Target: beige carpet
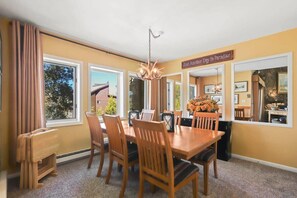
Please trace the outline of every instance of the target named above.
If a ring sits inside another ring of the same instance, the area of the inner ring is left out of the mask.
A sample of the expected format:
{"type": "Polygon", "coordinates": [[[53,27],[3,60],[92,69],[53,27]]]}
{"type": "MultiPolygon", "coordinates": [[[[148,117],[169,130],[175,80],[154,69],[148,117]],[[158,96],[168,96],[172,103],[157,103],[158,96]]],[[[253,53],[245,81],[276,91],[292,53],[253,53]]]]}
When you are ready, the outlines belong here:
{"type": "MultiPolygon", "coordinates": [[[[210,194],[208,197],[268,197],[297,197],[297,174],[237,159],[232,159],[228,162],[218,160],[218,167],[219,179],[213,178],[213,169],[211,165],[209,180],[210,194]]],[[[106,155],[102,176],[98,178],[95,176],[99,162],[98,156],[95,156],[91,169],[87,169],[88,158],[58,166],[58,177],[47,177],[43,180],[44,186],[40,189],[30,191],[26,190],[20,191],[18,187],[18,179],[8,181],[8,197],[26,197],[30,198],[41,197],[84,197],[88,198],[97,197],[118,197],[121,184],[122,174],[117,171],[117,165],[114,163],[110,184],[105,185],[105,176],[107,175],[108,159],[108,155],[106,155]]],[[[125,193],[125,197],[137,197],[138,187],[138,168],[136,167],[135,172],[129,172],[128,184],[125,193]]],[[[160,189],[153,194],[150,192],[148,183],[146,183],[144,197],[167,197],[167,193],[160,189]]],[[[192,190],[191,183],[177,192],[175,195],[182,198],[192,197],[192,190]]],[[[202,169],[200,166],[199,183],[199,197],[204,197],[202,193],[203,187],[203,180],[202,169]]]]}

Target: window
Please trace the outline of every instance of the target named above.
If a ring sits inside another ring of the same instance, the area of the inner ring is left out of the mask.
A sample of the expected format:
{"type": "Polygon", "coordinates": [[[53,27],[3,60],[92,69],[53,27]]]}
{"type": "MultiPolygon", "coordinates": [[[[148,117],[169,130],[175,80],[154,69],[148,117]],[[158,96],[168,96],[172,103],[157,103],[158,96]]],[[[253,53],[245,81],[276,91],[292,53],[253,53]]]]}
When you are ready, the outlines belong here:
{"type": "Polygon", "coordinates": [[[97,66],[90,66],[90,96],[91,100],[90,102],[91,106],[91,110],[96,112],[98,116],[105,114],[115,115],[119,115],[123,117],[123,78],[123,72],[121,71],[112,69],[107,67],[97,66]]]}
{"type": "Polygon", "coordinates": [[[174,81],[170,80],[167,80],[167,110],[174,110],[173,101],[173,96],[174,92],[173,90],[174,86],[173,85],[174,81]]]}
{"type": "Polygon", "coordinates": [[[176,82],[175,85],[175,110],[181,110],[181,84],[180,82],[176,82]]]}
{"type": "Polygon", "coordinates": [[[66,61],[62,59],[54,58],[44,57],[44,70],[45,92],[45,115],[47,123],[47,126],[53,126],[77,123],[80,122],[80,101],[79,97],[80,89],[79,83],[80,65],[79,63],[66,61]]]}
{"type": "Polygon", "coordinates": [[[137,110],[141,112],[144,107],[144,102],[145,96],[144,98],[145,92],[145,83],[144,81],[139,79],[135,76],[131,74],[129,76],[129,88],[128,97],[129,101],[128,106],[128,110],[137,110]]]}
{"type": "Polygon", "coordinates": [[[196,85],[192,84],[190,84],[189,87],[189,99],[191,99],[196,98],[196,85]]]}
{"type": "Polygon", "coordinates": [[[287,54],[283,54],[251,60],[244,61],[233,64],[233,93],[234,101],[232,101],[233,105],[233,119],[240,122],[275,125],[276,126],[283,126],[292,127],[292,53],[287,54]]]}

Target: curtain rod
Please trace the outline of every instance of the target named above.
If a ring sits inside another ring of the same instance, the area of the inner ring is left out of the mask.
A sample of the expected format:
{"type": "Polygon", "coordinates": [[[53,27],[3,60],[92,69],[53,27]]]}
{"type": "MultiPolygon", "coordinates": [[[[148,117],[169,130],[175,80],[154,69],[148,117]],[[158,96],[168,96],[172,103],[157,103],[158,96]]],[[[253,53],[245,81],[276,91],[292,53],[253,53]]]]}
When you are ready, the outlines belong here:
{"type": "MultiPolygon", "coordinates": [[[[59,39],[69,42],[79,45],[89,48],[93,49],[109,54],[123,58],[131,60],[138,62],[142,62],[140,63],[144,62],[133,58],[118,54],[101,49],[87,44],[81,43],[83,42],[76,41],[58,36],[48,32],[40,30],[40,33],[45,35],[53,37],[59,39]]],[[[25,24],[21,23],[20,23],[22,27],[25,24]]],[[[12,23],[10,20],[9,24],[12,25],[12,23]]]]}

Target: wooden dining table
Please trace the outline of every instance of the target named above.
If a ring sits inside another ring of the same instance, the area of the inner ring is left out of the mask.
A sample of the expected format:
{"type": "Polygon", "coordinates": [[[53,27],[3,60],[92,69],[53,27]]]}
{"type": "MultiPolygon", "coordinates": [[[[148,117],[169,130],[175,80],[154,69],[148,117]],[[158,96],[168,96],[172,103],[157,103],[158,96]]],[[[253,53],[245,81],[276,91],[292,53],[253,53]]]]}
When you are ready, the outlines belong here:
{"type": "MultiPolygon", "coordinates": [[[[223,131],[206,130],[192,127],[182,126],[175,126],[174,132],[168,132],[170,142],[172,150],[174,156],[187,160],[188,160],[205,149],[219,140],[220,140],[224,133],[223,131]]],[[[131,142],[136,143],[136,139],[134,131],[133,126],[129,126],[128,121],[122,121],[122,123],[126,137],[127,141],[131,142]]],[[[104,123],[101,123],[101,127],[104,133],[106,133],[106,128],[104,123]]]]}

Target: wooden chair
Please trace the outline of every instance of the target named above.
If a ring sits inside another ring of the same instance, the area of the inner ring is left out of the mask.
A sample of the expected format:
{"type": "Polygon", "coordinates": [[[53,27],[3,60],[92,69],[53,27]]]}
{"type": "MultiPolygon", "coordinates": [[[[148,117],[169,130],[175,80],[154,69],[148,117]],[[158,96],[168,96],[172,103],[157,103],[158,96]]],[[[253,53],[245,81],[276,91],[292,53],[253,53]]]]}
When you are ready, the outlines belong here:
{"type": "MultiPolygon", "coordinates": [[[[203,166],[204,178],[204,194],[208,196],[208,178],[209,166],[211,162],[213,162],[215,179],[216,178],[218,178],[217,167],[217,142],[211,146],[204,150],[202,152],[190,159],[191,162],[200,164],[203,166]]],[[[192,123],[192,127],[200,128],[202,129],[213,130],[217,131],[218,129],[219,117],[219,113],[196,112],[195,112],[194,111],[192,123]]]]}
{"type": "Polygon", "coordinates": [[[105,147],[106,149],[108,144],[108,142],[104,143],[104,138],[100,123],[98,117],[95,113],[87,112],[85,114],[88,121],[89,128],[90,132],[91,140],[91,153],[88,164],[88,168],[90,168],[92,163],[95,149],[99,150],[100,152],[100,162],[97,173],[97,176],[98,178],[101,174],[103,166],[104,160],[105,147]]]}
{"type": "Polygon", "coordinates": [[[133,126],[136,137],[138,147],[139,159],[139,169],[140,174],[139,193],[138,197],[143,197],[144,185],[145,180],[149,182],[153,185],[157,186],[168,192],[170,198],[174,197],[174,193],[182,187],[192,181],[193,193],[193,197],[198,197],[198,174],[199,168],[194,165],[172,157],[172,152],[170,143],[167,131],[164,122],[150,122],[138,120],[133,120],[133,126]]]}
{"type": "Polygon", "coordinates": [[[235,120],[244,120],[245,118],[244,108],[235,108],[235,120]]]}
{"type": "Polygon", "coordinates": [[[143,109],[141,113],[140,120],[151,121],[153,120],[154,116],[155,110],[153,110],[143,109]]]}
{"type": "Polygon", "coordinates": [[[180,126],[181,125],[182,111],[174,111],[175,122],[175,126],[176,125],[180,126]]]}
{"type": "Polygon", "coordinates": [[[133,167],[137,162],[138,164],[138,155],[137,148],[136,144],[131,144],[127,143],[126,138],[122,124],[119,116],[105,115],[103,115],[104,123],[105,121],[106,130],[109,140],[109,157],[110,161],[109,165],[108,174],[106,178],[106,182],[104,183],[108,184],[110,179],[113,163],[114,160],[118,162],[123,168],[123,172],[124,172],[123,176],[122,185],[121,191],[119,196],[123,198],[126,186],[126,185],[128,178],[128,169],[129,167],[133,167]]]}

